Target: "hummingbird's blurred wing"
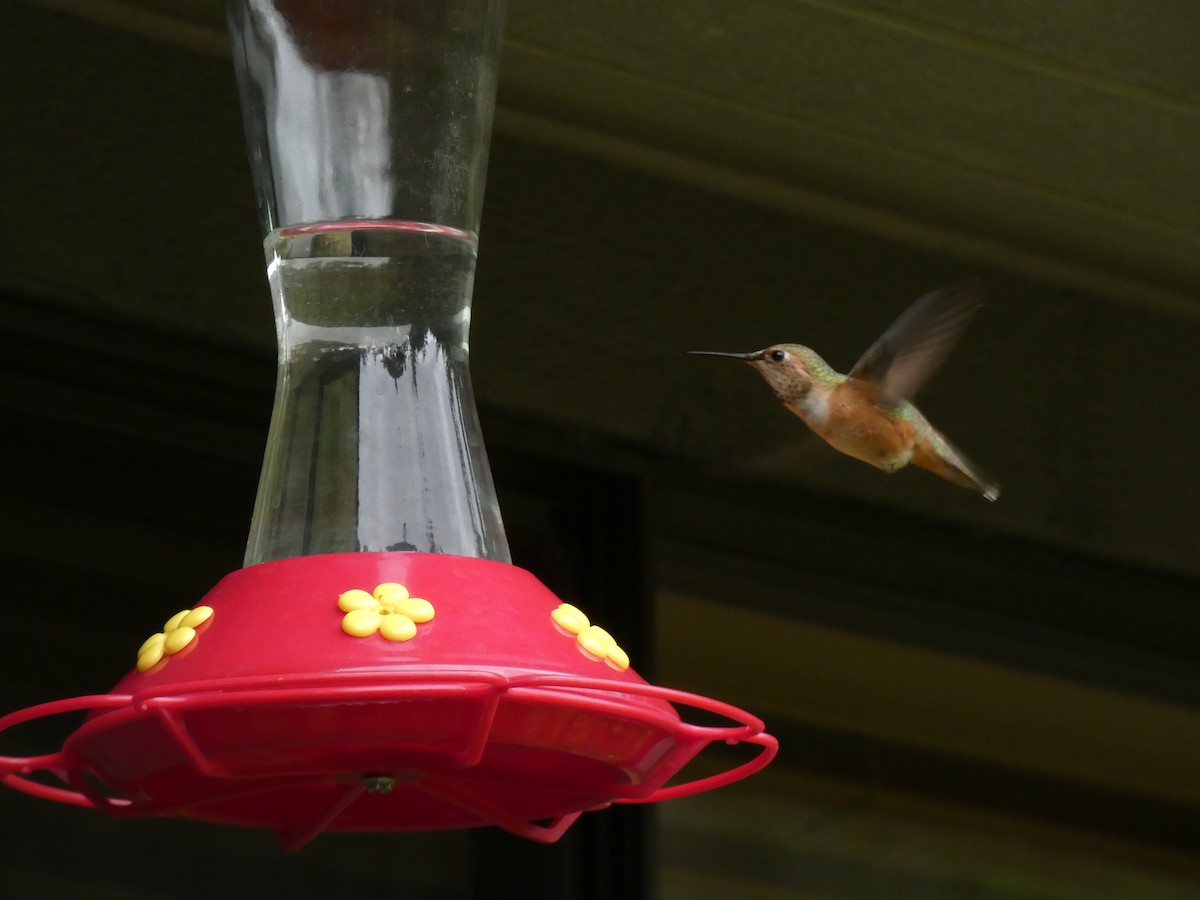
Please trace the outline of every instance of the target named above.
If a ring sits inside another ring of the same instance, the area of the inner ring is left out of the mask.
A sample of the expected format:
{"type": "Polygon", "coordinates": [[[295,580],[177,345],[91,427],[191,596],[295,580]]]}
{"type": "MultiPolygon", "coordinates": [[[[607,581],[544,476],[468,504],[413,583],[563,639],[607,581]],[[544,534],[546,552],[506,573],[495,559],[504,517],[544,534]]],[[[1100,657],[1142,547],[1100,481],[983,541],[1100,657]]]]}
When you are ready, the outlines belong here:
{"type": "Polygon", "coordinates": [[[942,362],[961,334],[974,311],[981,305],[982,283],[974,279],[930,292],[913,303],[864,354],[849,373],[849,377],[871,381],[876,384],[880,403],[891,405],[911,399],[924,382],[942,362]]]}
{"type": "Polygon", "coordinates": [[[812,431],[805,430],[797,437],[784,442],[755,447],[754,449],[720,461],[719,474],[740,481],[776,480],[804,470],[810,471],[824,467],[839,458],[838,454],[830,453],[828,445],[812,431]]]}

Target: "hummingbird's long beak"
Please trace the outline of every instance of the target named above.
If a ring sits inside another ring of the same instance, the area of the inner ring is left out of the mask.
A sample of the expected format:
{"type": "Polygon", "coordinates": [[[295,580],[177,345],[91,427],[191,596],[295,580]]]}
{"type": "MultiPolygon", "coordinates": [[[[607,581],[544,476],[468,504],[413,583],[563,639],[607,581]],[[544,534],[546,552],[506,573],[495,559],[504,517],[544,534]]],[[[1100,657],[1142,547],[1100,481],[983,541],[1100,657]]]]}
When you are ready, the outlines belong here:
{"type": "Polygon", "coordinates": [[[702,355],[732,358],[747,361],[751,360],[758,355],[755,353],[741,353],[710,351],[697,351],[694,350],[685,352],[689,355],[702,355]]]}

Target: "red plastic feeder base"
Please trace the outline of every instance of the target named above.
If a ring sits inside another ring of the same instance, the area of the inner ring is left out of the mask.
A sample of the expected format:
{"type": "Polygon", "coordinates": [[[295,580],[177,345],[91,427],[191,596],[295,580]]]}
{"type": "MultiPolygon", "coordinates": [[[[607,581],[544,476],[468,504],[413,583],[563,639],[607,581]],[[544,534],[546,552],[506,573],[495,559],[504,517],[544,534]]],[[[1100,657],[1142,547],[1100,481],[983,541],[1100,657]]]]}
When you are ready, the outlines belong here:
{"type": "Polygon", "coordinates": [[[168,815],[275,830],[287,848],[297,849],[322,831],[402,831],[495,825],[536,841],[555,842],[582,812],[616,803],[656,802],[719,787],[756,772],[772,760],[778,745],[755,716],[709,698],[648,684],[635,673],[615,641],[521,568],[480,559],[419,553],[345,553],[280,560],[240,570],[224,578],[195,609],[178,614],[139,652],[139,665],[109,693],[41,704],[0,718],[0,731],[40,717],[86,709],[93,711],[57,752],[37,757],[0,757],[0,781],[35,796],[103,810],[113,816],[168,815]],[[759,752],[749,761],[715,776],[667,787],[682,767],[712,742],[755,744],[759,752]],[[727,719],[725,726],[683,722],[677,707],[700,709],[727,719]],[[25,777],[40,770],[55,774],[66,787],[53,787],[25,777]]]}

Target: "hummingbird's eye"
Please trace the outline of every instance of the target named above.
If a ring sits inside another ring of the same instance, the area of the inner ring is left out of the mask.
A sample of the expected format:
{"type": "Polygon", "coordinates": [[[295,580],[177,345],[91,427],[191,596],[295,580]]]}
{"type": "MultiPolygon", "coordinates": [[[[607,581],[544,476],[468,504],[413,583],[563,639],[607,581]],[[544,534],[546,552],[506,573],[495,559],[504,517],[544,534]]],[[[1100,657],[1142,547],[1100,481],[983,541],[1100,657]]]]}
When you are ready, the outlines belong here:
{"type": "Polygon", "coordinates": [[[787,354],[784,350],[776,349],[769,354],[769,359],[774,362],[782,362],[787,358],[787,354]]]}

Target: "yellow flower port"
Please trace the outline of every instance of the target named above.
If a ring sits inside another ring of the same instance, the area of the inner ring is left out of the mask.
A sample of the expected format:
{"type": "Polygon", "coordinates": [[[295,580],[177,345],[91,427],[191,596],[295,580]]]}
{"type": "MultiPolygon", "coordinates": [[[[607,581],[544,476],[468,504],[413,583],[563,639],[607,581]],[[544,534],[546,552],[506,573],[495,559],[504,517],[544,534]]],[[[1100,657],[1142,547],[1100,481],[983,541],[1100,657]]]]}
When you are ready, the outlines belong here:
{"type": "Polygon", "coordinates": [[[575,635],[580,650],[588,657],[598,661],[603,661],[617,671],[624,671],[630,667],[629,657],[608,632],[598,626],[591,624],[587,616],[573,604],[563,603],[551,612],[551,617],[558,629],[565,633],[575,635]]]}
{"type": "Polygon", "coordinates": [[[376,586],[372,592],[352,588],[338,597],[338,607],[343,613],[342,628],[348,635],[361,638],[371,636],[377,632],[389,641],[400,642],[411,640],[417,633],[417,626],[431,621],[435,615],[434,607],[427,599],[412,596],[404,585],[393,582],[386,582],[376,586]]]}
{"type": "Polygon", "coordinates": [[[162,661],[179,652],[193,643],[197,637],[197,629],[212,618],[214,611],[210,606],[199,606],[192,609],[186,609],[177,613],[166,622],[162,631],[153,635],[144,642],[137,652],[137,672],[146,672],[162,661]]]}

